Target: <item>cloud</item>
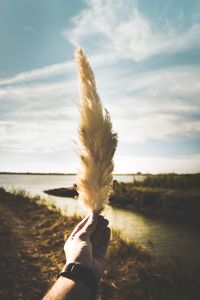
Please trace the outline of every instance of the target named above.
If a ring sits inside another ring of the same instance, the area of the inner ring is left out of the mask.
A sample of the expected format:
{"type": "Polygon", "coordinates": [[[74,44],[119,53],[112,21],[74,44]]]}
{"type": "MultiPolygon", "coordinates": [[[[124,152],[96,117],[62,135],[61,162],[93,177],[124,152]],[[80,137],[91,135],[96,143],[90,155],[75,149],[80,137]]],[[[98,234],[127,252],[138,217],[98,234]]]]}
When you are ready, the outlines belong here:
{"type": "Polygon", "coordinates": [[[72,149],[73,144],[71,140],[74,136],[75,132],[75,127],[73,122],[69,120],[59,120],[59,122],[56,120],[49,120],[42,121],[34,120],[23,120],[23,122],[15,121],[0,121],[0,146],[1,150],[8,152],[23,153],[51,153],[57,151],[72,149]]]}
{"type": "Polygon", "coordinates": [[[77,82],[73,79],[64,81],[56,82],[43,83],[33,84],[27,84],[13,85],[6,87],[1,87],[0,90],[0,101],[6,101],[10,100],[30,102],[34,103],[39,102],[42,106],[43,101],[48,100],[50,101],[53,97],[54,100],[59,98],[62,97],[67,97],[68,94],[72,95],[73,94],[74,95],[77,88],[77,82]]]}
{"type": "Polygon", "coordinates": [[[72,139],[74,139],[76,134],[76,126],[78,115],[78,111],[76,107],[77,94],[74,80],[49,83],[15,85],[7,87],[1,87],[0,92],[0,101],[1,105],[0,116],[0,148],[5,151],[19,153],[51,153],[53,152],[71,148],[73,145],[72,139]],[[4,113],[3,107],[7,108],[4,113]]]}
{"type": "Polygon", "coordinates": [[[64,36],[75,46],[82,45],[92,53],[96,51],[108,54],[119,60],[130,59],[137,62],[147,59],[155,55],[162,54],[176,53],[189,49],[194,46],[200,46],[200,22],[195,23],[186,29],[180,26],[180,28],[174,26],[168,22],[162,29],[154,26],[152,21],[145,16],[138,8],[137,1],[125,0],[111,0],[107,1],[103,0],[86,0],[87,8],[82,11],[72,19],[72,24],[70,28],[63,32],[64,36]]]}
{"type": "MultiPolygon", "coordinates": [[[[0,78],[0,86],[11,85],[22,83],[37,82],[37,81],[41,82],[43,80],[47,80],[51,79],[55,80],[58,76],[64,75],[68,75],[69,78],[74,78],[76,75],[76,70],[74,60],[69,60],[69,61],[57,64],[48,65],[40,68],[24,72],[21,72],[13,76],[12,76],[5,78],[0,78]]],[[[97,53],[99,54],[94,54],[90,57],[90,61],[94,68],[95,67],[100,67],[106,63],[108,67],[109,65],[113,64],[113,56],[108,54],[107,53],[106,57],[104,53],[97,53]]]]}
{"type": "MultiPolygon", "coordinates": [[[[198,80],[200,72],[197,67],[182,66],[144,72],[139,74],[131,73],[129,71],[120,73],[119,66],[111,72],[107,72],[105,65],[102,71],[102,67],[97,68],[97,85],[105,107],[110,111],[114,125],[114,129],[118,131],[120,144],[127,143],[133,146],[138,143],[142,143],[151,140],[175,140],[178,138],[186,138],[197,137],[199,134],[200,123],[199,118],[193,118],[200,108],[199,100],[200,90],[200,85],[198,80]]],[[[69,143],[73,144],[70,139],[76,139],[76,130],[78,119],[78,111],[76,105],[76,100],[78,99],[77,88],[77,79],[72,78],[68,81],[42,83],[30,83],[6,86],[0,88],[0,101],[8,106],[7,110],[1,124],[4,135],[2,139],[2,147],[8,150],[10,145],[10,151],[32,151],[55,151],[55,149],[63,149],[63,144],[64,134],[57,134],[65,128],[69,143]],[[53,143],[52,138],[52,134],[56,136],[56,146],[49,143],[53,143]],[[63,129],[60,128],[62,123],[63,129]],[[15,107],[14,111],[11,107],[15,107]],[[29,139],[32,139],[31,144],[29,139]],[[18,103],[17,107],[14,106],[18,103]]]]}
{"type": "MultiPolygon", "coordinates": [[[[171,141],[175,143],[177,139],[198,139],[200,131],[200,124],[199,117],[200,105],[199,101],[200,89],[199,79],[200,73],[198,66],[192,65],[186,65],[168,66],[161,69],[138,68],[144,60],[158,54],[177,52],[199,44],[197,37],[199,33],[199,23],[194,23],[183,32],[180,27],[176,29],[170,25],[162,28],[155,28],[150,20],[139,11],[136,1],[88,0],[86,9],[84,10],[72,20],[72,26],[63,34],[75,45],[81,43],[88,50],[90,62],[96,74],[98,91],[106,108],[110,111],[114,126],[119,135],[119,142],[123,149],[124,159],[128,162],[125,145],[132,149],[136,144],[147,143],[151,141],[171,141]],[[122,62],[121,58],[128,61],[128,67],[122,62]]],[[[0,137],[1,149],[10,153],[52,153],[69,150],[72,157],[73,139],[76,139],[76,130],[78,119],[78,111],[76,105],[78,97],[77,89],[78,83],[73,60],[17,74],[9,78],[0,78],[0,98],[1,108],[0,137]],[[66,79],[58,76],[67,74],[66,79]]],[[[164,158],[157,158],[158,165],[164,166],[164,158]]],[[[149,168],[153,166],[153,158],[149,157],[149,168]]],[[[135,158],[132,156],[130,165],[134,166],[135,158]]],[[[138,162],[138,169],[143,159],[142,157],[138,162]]],[[[186,158],[182,158],[182,163],[186,162],[186,158]]],[[[148,166],[148,157],[145,162],[148,166]]]]}
{"type": "Polygon", "coordinates": [[[132,173],[136,172],[151,173],[165,173],[169,172],[184,173],[194,173],[199,172],[200,166],[200,154],[195,154],[197,155],[192,155],[176,157],[172,158],[162,157],[145,157],[123,156],[115,156],[115,168],[114,172],[119,173],[132,173]]]}
{"type": "Polygon", "coordinates": [[[64,63],[50,65],[37,69],[31,71],[23,72],[11,77],[0,79],[0,85],[6,85],[24,82],[39,80],[48,78],[53,77],[67,73],[74,69],[74,63],[73,61],[69,61],[67,62],[62,62],[64,63]]]}
{"type": "Polygon", "coordinates": [[[158,140],[168,140],[182,138],[198,137],[199,133],[200,124],[198,112],[200,111],[199,94],[200,96],[200,87],[199,80],[200,72],[198,67],[179,66],[170,68],[150,71],[137,74],[128,73],[124,74],[122,78],[116,78],[111,82],[110,78],[105,78],[101,84],[107,92],[100,91],[106,106],[111,113],[114,122],[114,126],[119,134],[119,140],[133,145],[153,139],[158,140]]]}

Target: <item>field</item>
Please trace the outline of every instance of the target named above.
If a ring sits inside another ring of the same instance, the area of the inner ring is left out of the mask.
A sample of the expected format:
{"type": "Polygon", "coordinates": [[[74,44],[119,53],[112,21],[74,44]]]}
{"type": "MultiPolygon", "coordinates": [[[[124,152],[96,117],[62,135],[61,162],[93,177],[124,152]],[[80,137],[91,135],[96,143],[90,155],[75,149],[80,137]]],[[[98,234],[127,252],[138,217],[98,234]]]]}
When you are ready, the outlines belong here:
{"type": "MultiPolygon", "coordinates": [[[[48,208],[43,204],[39,198],[31,198],[23,192],[15,193],[11,194],[0,188],[0,265],[1,269],[0,276],[0,299],[8,300],[17,299],[25,300],[26,299],[33,300],[40,299],[55,280],[58,272],[62,267],[65,261],[63,249],[64,241],[67,237],[75,225],[80,220],[78,216],[68,217],[62,216],[58,210],[52,206],[48,208]]],[[[200,298],[200,274],[192,275],[180,269],[176,261],[168,263],[159,261],[149,252],[133,242],[123,240],[119,233],[113,232],[112,239],[109,248],[105,273],[99,287],[98,300],[114,299],[157,300],[175,300],[179,299],[184,300],[196,300],[200,298]]]]}

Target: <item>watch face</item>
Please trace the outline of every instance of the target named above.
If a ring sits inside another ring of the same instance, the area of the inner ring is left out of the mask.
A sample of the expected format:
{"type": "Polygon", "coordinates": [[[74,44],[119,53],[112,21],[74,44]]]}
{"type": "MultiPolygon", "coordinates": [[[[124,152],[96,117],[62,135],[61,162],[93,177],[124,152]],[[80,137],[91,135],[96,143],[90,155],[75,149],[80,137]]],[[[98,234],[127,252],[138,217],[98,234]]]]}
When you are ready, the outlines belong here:
{"type": "Polygon", "coordinates": [[[66,271],[73,272],[74,268],[75,268],[75,264],[71,264],[73,263],[67,265],[66,271]]]}
{"type": "Polygon", "coordinates": [[[79,270],[83,268],[81,264],[73,263],[69,263],[71,264],[66,265],[64,269],[65,272],[69,272],[73,274],[74,273],[79,270]]]}

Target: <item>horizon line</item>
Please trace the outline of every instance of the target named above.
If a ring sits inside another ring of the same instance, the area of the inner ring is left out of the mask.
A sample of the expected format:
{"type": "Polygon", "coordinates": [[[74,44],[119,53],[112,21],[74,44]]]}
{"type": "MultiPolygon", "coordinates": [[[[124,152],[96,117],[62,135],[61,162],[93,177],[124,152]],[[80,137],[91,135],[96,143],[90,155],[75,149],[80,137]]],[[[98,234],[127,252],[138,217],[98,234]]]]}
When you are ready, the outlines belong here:
{"type": "MultiPolygon", "coordinates": [[[[70,172],[72,173],[54,172],[20,172],[4,171],[0,171],[0,175],[61,175],[76,176],[77,174],[78,173],[70,172]]],[[[113,176],[132,176],[139,175],[137,176],[144,175],[162,175],[167,174],[182,175],[199,174],[200,174],[200,170],[199,172],[191,173],[181,173],[171,172],[153,173],[144,173],[140,172],[132,173],[113,173],[113,176]]]]}

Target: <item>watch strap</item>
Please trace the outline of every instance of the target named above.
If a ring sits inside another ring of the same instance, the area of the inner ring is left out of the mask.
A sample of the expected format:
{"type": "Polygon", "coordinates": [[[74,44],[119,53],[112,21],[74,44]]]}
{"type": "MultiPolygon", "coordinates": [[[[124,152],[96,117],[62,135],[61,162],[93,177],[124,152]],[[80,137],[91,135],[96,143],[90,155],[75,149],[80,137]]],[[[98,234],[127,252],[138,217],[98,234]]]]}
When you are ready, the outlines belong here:
{"type": "Polygon", "coordinates": [[[58,278],[61,276],[71,279],[75,281],[78,280],[85,284],[88,288],[90,291],[92,295],[92,299],[96,299],[97,289],[97,280],[94,274],[90,269],[79,263],[72,263],[65,265],[65,266],[61,272],[59,273],[58,278]]]}

